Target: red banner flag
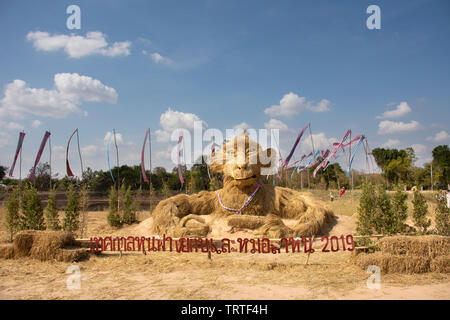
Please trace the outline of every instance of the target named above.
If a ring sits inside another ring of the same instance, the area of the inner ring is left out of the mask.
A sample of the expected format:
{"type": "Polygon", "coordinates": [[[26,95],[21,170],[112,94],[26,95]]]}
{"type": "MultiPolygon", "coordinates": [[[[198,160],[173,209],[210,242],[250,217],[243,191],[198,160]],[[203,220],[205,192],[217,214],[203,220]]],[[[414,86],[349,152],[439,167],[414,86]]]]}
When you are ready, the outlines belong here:
{"type": "Polygon", "coordinates": [[[51,134],[49,131],[46,131],[46,132],[40,146],[38,153],[36,157],[35,163],[33,167],[30,172],[29,179],[29,180],[33,181],[35,177],[35,171],[37,166],[39,162],[44,149],[47,141],[51,134]]]}
{"type": "Polygon", "coordinates": [[[22,147],[23,142],[25,135],[25,133],[24,132],[20,132],[19,138],[18,142],[14,159],[13,163],[10,170],[9,175],[11,177],[13,176],[13,172],[15,167],[18,156],[22,147]]]}
{"type": "Polygon", "coordinates": [[[73,177],[74,175],[70,167],[69,162],[69,158],[68,156],[69,152],[69,148],[72,137],[77,133],[78,129],[76,129],[72,134],[69,139],[66,150],[66,168],[67,176],[69,177],[73,177]]]}

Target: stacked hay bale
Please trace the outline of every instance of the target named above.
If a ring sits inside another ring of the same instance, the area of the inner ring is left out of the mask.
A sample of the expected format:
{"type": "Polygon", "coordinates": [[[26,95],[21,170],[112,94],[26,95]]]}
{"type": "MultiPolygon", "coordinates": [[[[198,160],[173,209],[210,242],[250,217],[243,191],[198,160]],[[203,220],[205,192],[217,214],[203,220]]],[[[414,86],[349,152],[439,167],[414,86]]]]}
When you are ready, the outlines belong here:
{"type": "Polygon", "coordinates": [[[450,237],[436,236],[394,236],[381,239],[377,244],[379,251],[372,253],[365,253],[359,254],[353,257],[353,262],[364,269],[371,265],[379,266],[382,272],[387,273],[424,273],[429,272],[450,273],[450,237]]]}
{"type": "Polygon", "coordinates": [[[4,244],[0,245],[0,258],[7,258],[5,259],[24,257],[31,257],[42,261],[51,260],[70,262],[83,260],[89,257],[89,255],[86,249],[82,249],[77,245],[73,236],[70,232],[58,231],[41,231],[30,230],[26,231],[22,231],[15,236],[13,244],[4,244]]]}

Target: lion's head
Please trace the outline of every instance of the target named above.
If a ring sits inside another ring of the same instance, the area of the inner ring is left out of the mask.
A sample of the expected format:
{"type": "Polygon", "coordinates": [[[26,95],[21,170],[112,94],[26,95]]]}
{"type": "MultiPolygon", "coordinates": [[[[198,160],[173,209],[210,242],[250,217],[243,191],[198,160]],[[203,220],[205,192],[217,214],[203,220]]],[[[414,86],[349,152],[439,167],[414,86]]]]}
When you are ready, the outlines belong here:
{"type": "Polygon", "coordinates": [[[268,168],[275,166],[276,161],[273,149],[269,148],[263,151],[260,145],[255,141],[249,138],[246,132],[244,132],[225,144],[220,151],[213,153],[210,162],[211,170],[216,173],[223,173],[224,177],[224,185],[230,185],[242,188],[255,185],[259,182],[262,170],[268,168]]]}

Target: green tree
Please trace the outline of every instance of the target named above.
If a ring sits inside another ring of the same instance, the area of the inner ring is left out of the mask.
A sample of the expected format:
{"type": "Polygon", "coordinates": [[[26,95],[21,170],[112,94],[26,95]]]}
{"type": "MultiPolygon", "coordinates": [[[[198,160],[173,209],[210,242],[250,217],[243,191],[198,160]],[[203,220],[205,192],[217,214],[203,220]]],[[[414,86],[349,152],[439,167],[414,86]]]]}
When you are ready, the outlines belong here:
{"type": "Polygon", "coordinates": [[[36,189],[32,185],[31,183],[27,183],[24,188],[21,206],[22,208],[21,225],[21,229],[45,230],[45,225],[42,205],[41,200],[36,189]]]}
{"type": "Polygon", "coordinates": [[[65,214],[63,222],[63,229],[66,231],[73,232],[79,229],[80,202],[78,194],[73,186],[70,184],[66,195],[68,201],[67,205],[65,209],[65,214]]]}
{"type": "Polygon", "coordinates": [[[380,233],[386,233],[391,234],[396,232],[396,228],[397,224],[394,214],[393,215],[392,205],[389,197],[384,186],[380,184],[377,187],[377,194],[375,216],[375,229],[380,233]]]}
{"type": "Polygon", "coordinates": [[[404,231],[404,225],[406,220],[408,216],[407,212],[408,208],[406,201],[408,196],[403,190],[403,186],[397,185],[395,189],[395,192],[392,198],[392,209],[394,216],[395,220],[395,224],[393,227],[393,231],[398,233],[404,231]]]}
{"type": "Polygon", "coordinates": [[[131,190],[131,186],[129,186],[126,191],[124,198],[124,201],[122,209],[123,213],[123,220],[122,218],[123,223],[128,224],[132,224],[136,222],[135,203],[134,203],[132,194],[131,190]]]}
{"type": "Polygon", "coordinates": [[[56,190],[54,189],[50,192],[45,212],[45,217],[47,229],[54,230],[60,230],[59,218],[57,206],[56,201],[56,190]]]}
{"type": "Polygon", "coordinates": [[[424,197],[422,193],[418,190],[415,190],[413,196],[413,219],[416,226],[421,229],[421,233],[424,234],[426,233],[427,229],[431,224],[431,220],[426,218],[426,216],[428,212],[428,206],[424,197]]]}
{"type": "Polygon", "coordinates": [[[108,224],[113,227],[119,227],[123,224],[122,223],[120,215],[118,211],[118,196],[114,186],[111,189],[109,197],[109,213],[107,217],[108,224]]]}
{"type": "Polygon", "coordinates": [[[448,145],[441,145],[434,148],[432,152],[433,158],[432,162],[433,166],[434,180],[439,182],[445,188],[450,182],[450,150],[448,145]]]}
{"type": "Polygon", "coordinates": [[[167,182],[165,181],[163,181],[162,190],[162,194],[164,199],[166,199],[170,197],[171,193],[167,182]]]}
{"type": "Polygon", "coordinates": [[[438,234],[446,236],[450,236],[450,209],[446,206],[446,202],[445,195],[442,200],[438,200],[437,202],[437,206],[435,210],[435,214],[436,230],[438,234]]]}
{"type": "Polygon", "coordinates": [[[10,237],[10,241],[12,241],[14,235],[20,228],[20,215],[19,210],[20,210],[19,187],[15,187],[11,195],[8,199],[6,206],[7,212],[6,211],[5,224],[7,230],[8,230],[10,237]]]}
{"type": "Polygon", "coordinates": [[[374,226],[374,220],[377,200],[374,186],[371,182],[367,182],[362,185],[362,189],[358,211],[357,232],[362,235],[368,235],[373,234],[374,226]]]}

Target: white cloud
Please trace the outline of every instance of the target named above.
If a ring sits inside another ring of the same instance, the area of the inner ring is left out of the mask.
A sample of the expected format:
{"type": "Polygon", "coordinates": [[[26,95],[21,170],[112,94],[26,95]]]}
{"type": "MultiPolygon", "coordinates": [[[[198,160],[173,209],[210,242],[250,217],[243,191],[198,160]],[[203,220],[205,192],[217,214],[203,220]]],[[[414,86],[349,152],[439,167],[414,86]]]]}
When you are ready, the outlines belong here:
{"type": "Polygon", "coordinates": [[[9,131],[18,130],[22,130],[24,128],[21,124],[14,122],[6,122],[0,121],[0,128],[5,129],[9,131]]]}
{"type": "Polygon", "coordinates": [[[165,57],[158,53],[157,52],[153,53],[149,53],[145,50],[141,50],[144,55],[148,55],[151,59],[151,60],[157,64],[162,64],[171,65],[175,62],[169,58],[165,57]]]}
{"type": "Polygon", "coordinates": [[[10,136],[7,132],[0,131],[0,147],[2,147],[2,148],[9,144],[10,136]]]}
{"type": "Polygon", "coordinates": [[[111,103],[116,103],[118,95],[115,89],[104,85],[99,80],[86,76],[81,76],[76,73],[59,73],[54,76],[55,89],[50,90],[33,88],[28,87],[25,81],[21,80],[16,80],[6,85],[3,99],[0,100],[0,116],[9,116],[15,118],[23,118],[26,113],[44,117],[59,118],[63,118],[67,116],[71,113],[82,113],[78,106],[83,101],[96,102],[105,101],[111,103]]]}
{"type": "Polygon", "coordinates": [[[277,129],[281,131],[287,131],[289,130],[287,125],[281,121],[276,119],[270,119],[269,122],[264,123],[265,128],[269,130],[272,129],[277,129]]]}
{"type": "Polygon", "coordinates": [[[34,120],[32,123],[32,127],[35,128],[39,128],[37,127],[41,126],[42,122],[39,120],[34,120]]]}
{"type": "Polygon", "coordinates": [[[325,149],[330,147],[334,142],[337,142],[337,139],[333,138],[327,138],[325,134],[326,133],[320,132],[322,133],[312,134],[312,141],[311,140],[311,135],[305,136],[302,138],[301,142],[302,150],[309,150],[305,153],[313,151],[312,150],[312,144],[314,144],[314,149],[315,151],[320,150],[325,150],[325,149]]]}
{"type": "MultiPolygon", "coordinates": [[[[82,147],[81,150],[82,155],[87,157],[91,157],[95,155],[96,155],[98,149],[97,146],[93,145],[87,145],[89,146],[82,147]]],[[[117,138],[117,133],[116,135],[116,140],[117,138]]],[[[120,137],[121,139],[121,136],[120,137]]]]}
{"type": "Polygon", "coordinates": [[[397,139],[388,139],[388,141],[383,144],[383,147],[388,148],[394,148],[399,146],[400,145],[400,141],[397,139]]]}
{"type": "Polygon", "coordinates": [[[427,151],[427,147],[425,145],[421,144],[414,144],[410,146],[414,149],[416,155],[424,155],[427,151]]]}
{"type": "Polygon", "coordinates": [[[450,140],[450,135],[445,131],[443,130],[437,133],[433,136],[427,138],[428,141],[438,142],[442,142],[450,140]]]}
{"type": "Polygon", "coordinates": [[[233,126],[233,129],[238,130],[236,129],[240,129],[244,130],[249,128],[250,126],[245,122],[243,122],[237,125],[233,126]]]}
{"type": "Polygon", "coordinates": [[[156,159],[165,161],[170,160],[171,160],[171,157],[173,148],[174,147],[169,145],[166,149],[167,150],[163,150],[156,152],[156,159]]]}
{"type": "Polygon", "coordinates": [[[128,41],[120,42],[114,42],[110,46],[106,40],[106,35],[99,31],[89,32],[85,36],[81,36],[72,34],[70,36],[61,34],[51,35],[47,32],[35,31],[37,32],[29,32],[26,37],[27,41],[32,41],[35,49],[39,51],[55,51],[63,49],[72,58],[79,58],[90,55],[97,54],[113,57],[116,56],[128,56],[130,52],[129,48],[132,43],[128,41]]]}
{"type": "MultiPolygon", "coordinates": [[[[110,138],[111,136],[111,145],[114,145],[114,136],[113,132],[107,131],[104,138],[104,145],[107,145],[110,138]]],[[[124,141],[121,133],[117,133],[116,131],[115,135],[115,139],[117,143],[117,145],[122,145],[124,141]]]]}
{"type": "Polygon", "coordinates": [[[78,103],[81,99],[90,102],[98,102],[105,101],[109,103],[116,103],[118,96],[116,90],[103,84],[99,80],[86,76],[81,76],[76,73],[60,73],[55,75],[54,79],[57,90],[68,99],[78,103]]]}
{"type": "Polygon", "coordinates": [[[381,135],[385,134],[402,133],[406,133],[416,131],[422,128],[421,127],[421,126],[417,121],[413,120],[409,123],[399,122],[397,122],[386,120],[379,122],[379,127],[378,134],[382,134],[381,135]]]}
{"type": "Polygon", "coordinates": [[[170,108],[160,116],[160,124],[163,130],[156,130],[157,140],[159,142],[169,142],[172,132],[178,129],[185,129],[193,133],[194,126],[194,122],[201,121],[203,129],[207,128],[207,124],[203,121],[196,115],[192,113],[186,113],[178,111],[175,111],[170,108]]]}
{"type": "Polygon", "coordinates": [[[330,107],[330,101],[326,99],[322,99],[318,104],[314,105],[310,104],[308,107],[308,109],[314,112],[323,112],[330,111],[329,105],[330,107]]]}
{"type": "Polygon", "coordinates": [[[378,119],[397,118],[401,117],[411,112],[412,109],[411,108],[407,103],[408,102],[402,101],[394,110],[390,110],[385,112],[380,116],[375,117],[378,119]]]}
{"type": "Polygon", "coordinates": [[[305,110],[309,110],[315,112],[324,112],[329,110],[330,101],[326,99],[323,99],[318,103],[314,105],[313,102],[309,101],[304,97],[301,97],[291,92],[284,95],[280,101],[280,105],[273,105],[270,107],[265,109],[265,113],[269,115],[273,115],[290,116],[296,115],[305,110]]]}

